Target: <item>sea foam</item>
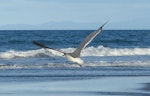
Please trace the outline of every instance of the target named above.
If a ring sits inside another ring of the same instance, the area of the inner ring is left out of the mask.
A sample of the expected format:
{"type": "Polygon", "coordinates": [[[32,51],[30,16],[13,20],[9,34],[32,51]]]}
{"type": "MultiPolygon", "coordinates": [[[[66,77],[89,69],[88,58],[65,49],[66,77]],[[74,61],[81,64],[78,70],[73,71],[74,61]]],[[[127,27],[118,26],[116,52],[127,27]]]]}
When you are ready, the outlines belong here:
{"type": "MultiPolygon", "coordinates": [[[[150,48],[111,48],[100,46],[96,47],[88,47],[84,49],[81,53],[81,56],[123,56],[138,55],[150,55],[150,48]]],[[[4,52],[0,52],[0,58],[7,59],[21,58],[36,57],[42,57],[53,56],[51,57],[59,56],[63,56],[63,54],[59,52],[51,50],[52,49],[36,49],[38,50],[34,50],[20,51],[11,50],[4,52]]],[[[76,49],[74,48],[62,48],[64,49],[59,49],[65,52],[72,52],[76,49]]]]}

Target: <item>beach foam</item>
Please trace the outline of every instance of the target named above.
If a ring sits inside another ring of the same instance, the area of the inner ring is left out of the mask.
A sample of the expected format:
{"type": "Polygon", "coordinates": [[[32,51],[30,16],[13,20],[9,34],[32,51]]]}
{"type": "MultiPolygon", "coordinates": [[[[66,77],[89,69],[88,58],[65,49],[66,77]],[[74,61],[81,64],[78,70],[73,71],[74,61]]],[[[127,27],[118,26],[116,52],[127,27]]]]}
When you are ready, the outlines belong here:
{"type": "MultiPolygon", "coordinates": [[[[81,56],[124,56],[139,55],[150,55],[150,48],[109,48],[101,46],[97,46],[99,47],[88,47],[83,50],[81,54],[81,56]]],[[[0,52],[0,58],[7,59],[21,58],[36,57],[41,57],[54,56],[52,57],[59,56],[63,56],[63,54],[56,51],[55,51],[48,49],[46,50],[42,49],[38,49],[36,50],[20,51],[11,50],[4,52],[0,52]]],[[[60,50],[63,50],[61,51],[68,52],[72,52],[76,49],[74,48],[64,48],[60,50]]]]}
{"type": "MultiPolygon", "coordinates": [[[[0,69],[31,69],[35,68],[33,69],[49,68],[74,68],[81,67],[76,64],[61,64],[49,63],[47,64],[33,64],[29,65],[23,64],[25,65],[19,64],[11,64],[13,65],[9,64],[0,64],[0,69]]],[[[150,61],[144,62],[138,62],[140,61],[136,62],[120,62],[122,61],[118,62],[120,61],[116,62],[105,62],[101,61],[103,62],[91,63],[87,63],[82,66],[85,67],[101,67],[99,66],[103,67],[106,66],[111,67],[116,66],[120,67],[131,66],[142,66],[140,67],[144,66],[142,67],[146,66],[150,66],[150,61]]]]}

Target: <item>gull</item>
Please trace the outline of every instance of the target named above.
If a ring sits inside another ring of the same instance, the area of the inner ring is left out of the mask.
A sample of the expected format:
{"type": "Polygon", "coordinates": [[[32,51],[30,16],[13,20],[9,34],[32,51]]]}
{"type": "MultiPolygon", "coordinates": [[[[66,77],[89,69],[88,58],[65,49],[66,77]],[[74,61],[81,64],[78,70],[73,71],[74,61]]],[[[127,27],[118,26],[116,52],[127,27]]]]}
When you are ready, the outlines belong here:
{"type": "Polygon", "coordinates": [[[82,49],[83,49],[97,36],[102,30],[102,29],[104,26],[108,21],[106,22],[95,31],[89,34],[78,46],[75,50],[75,51],[71,53],[67,53],[60,50],[48,47],[36,41],[33,41],[33,45],[34,44],[41,47],[41,48],[54,50],[59,52],[64,54],[62,55],[65,56],[69,62],[70,61],[76,63],[77,63],[81,68],[84,62],[80,57],[80,56],[82,49]]]}

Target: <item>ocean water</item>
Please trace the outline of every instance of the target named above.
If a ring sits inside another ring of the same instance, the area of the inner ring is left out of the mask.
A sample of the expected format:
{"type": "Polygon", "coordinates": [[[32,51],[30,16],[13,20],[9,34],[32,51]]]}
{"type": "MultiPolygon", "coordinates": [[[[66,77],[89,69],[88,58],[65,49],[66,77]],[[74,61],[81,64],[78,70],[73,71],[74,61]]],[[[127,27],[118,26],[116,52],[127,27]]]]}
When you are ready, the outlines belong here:
{"type": "Polygon", "coordinates": [[[51,81],[74,80],[90,79],[94,78],[124,76],[150,76],[150,30],[104,30],[82,51],[81,55],[81,59],[83,59],[84,63],[83,67],[79,67],[77,64],[67,61],[65,57],[63,57],[61,53],[51,50],[47,50],[40,48],[32,43],[33,39],[49,47],[59,49],[66,52],[73,52],[80,42],[90,33],[95,30],[7,30],[1,30],[0,33],[0,82],[26,82],[47,81],[51,81]]]}

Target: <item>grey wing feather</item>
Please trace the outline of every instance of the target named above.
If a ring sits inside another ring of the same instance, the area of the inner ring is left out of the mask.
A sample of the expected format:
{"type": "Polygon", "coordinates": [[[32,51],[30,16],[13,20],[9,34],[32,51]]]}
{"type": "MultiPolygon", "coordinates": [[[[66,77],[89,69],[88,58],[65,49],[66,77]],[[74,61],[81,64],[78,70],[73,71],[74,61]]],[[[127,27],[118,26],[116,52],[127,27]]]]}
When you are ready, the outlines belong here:
{"type": "Polygon", "coordinates": [[[87,46],[96,36],[100,33],[103,27],[108,21],[105,23],[99,28],[95,31],[90,34],[81,42],[77,48],[71,55],[74,57],[80,57],[81,50],[87,46]]]}

